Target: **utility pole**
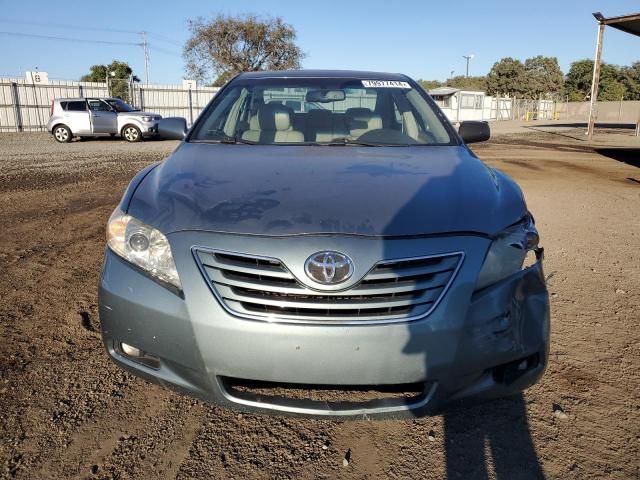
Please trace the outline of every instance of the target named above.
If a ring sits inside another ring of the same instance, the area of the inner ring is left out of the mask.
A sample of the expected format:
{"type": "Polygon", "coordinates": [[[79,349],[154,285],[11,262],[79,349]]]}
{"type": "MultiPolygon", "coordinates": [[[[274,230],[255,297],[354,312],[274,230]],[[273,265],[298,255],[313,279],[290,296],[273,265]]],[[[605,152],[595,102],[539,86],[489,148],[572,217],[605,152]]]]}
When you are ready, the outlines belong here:
{"type": "Polygon", "coordinates": [[[144,56],[145,78],[145,84],[149,85],[149,71],[150,67],[149,50],[149,46],[147,40],[147,32],[143,31],[139,33],[142,37],[142,41],[141,45],[143,48],[144,56]]]}
{"type": "Polygon", "coordinates": [[[469,61],[474,58],[474,54],[470,54],[472,55],[463,55],[463,59],[464,57],[466,60],[466,77],[469,77],[469,61]]]}
{"type": "Polygon", "coordinates": [[[604,18],[600,13],[595,13],[594,16],[598,22],[598,28],[594,66],[591,89],[588,123],[587,134],[589,140],[592,140],[594,131],[595,117],[595,111],[597,103],[602,51],[602,40],[605,27],[604,18]]]}

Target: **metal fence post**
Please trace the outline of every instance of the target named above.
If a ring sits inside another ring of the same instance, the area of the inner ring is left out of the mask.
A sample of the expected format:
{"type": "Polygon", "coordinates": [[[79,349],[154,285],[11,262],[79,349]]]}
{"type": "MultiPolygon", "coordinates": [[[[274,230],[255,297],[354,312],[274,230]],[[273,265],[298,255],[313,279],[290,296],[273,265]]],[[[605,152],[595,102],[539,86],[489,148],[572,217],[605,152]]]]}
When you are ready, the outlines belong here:
{"type": "Polygon", "coordinates": [[[193,125],[193,108],[192,95],[192,91],[190,87],[188,90],[188,103],[189,111],[190,125],[193,125]]]}
{"type": "Polygon", "coordinates": [[[16,82],[11,82],[11,91],[14,109],[15,121],[16,125],[15,126],[17,132],[23,131],[23,124],[22,120],[20,107],[19,102],[19,97],[18,90],[16,82]]]}

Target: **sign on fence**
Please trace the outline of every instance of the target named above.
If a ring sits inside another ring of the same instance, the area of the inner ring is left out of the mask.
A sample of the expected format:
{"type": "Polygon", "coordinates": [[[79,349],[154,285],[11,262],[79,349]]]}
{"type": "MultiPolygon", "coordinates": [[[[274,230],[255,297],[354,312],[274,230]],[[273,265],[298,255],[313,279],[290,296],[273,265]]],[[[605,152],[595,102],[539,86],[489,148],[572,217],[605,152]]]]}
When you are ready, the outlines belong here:
{"type": "Polygon", "coordinates": [[[182,82],[182,88],[188,90],[196,90],[197,88],[197,81],[195,80],[183,79],[182,82]]]}
{"type": "Polygon", "coordinates": [[[49,84],[48,72],[42,72],[36,71],[32,72],[27,70],[26,75],[26,82],[34,84],[49,84]]]}

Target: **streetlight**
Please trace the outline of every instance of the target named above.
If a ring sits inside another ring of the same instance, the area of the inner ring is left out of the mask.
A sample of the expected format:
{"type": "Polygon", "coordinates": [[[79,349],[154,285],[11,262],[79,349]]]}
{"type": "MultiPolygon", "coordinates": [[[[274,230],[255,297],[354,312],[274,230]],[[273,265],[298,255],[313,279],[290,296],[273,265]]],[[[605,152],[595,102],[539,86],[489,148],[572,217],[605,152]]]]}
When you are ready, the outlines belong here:
{"type": "Polygon", "coordinates": [[[474,58],[474,54],[469,54],[471,55],[463,55],[462,57],[466,59],[466,77],[469,77],[469,61],[474,58]]]}

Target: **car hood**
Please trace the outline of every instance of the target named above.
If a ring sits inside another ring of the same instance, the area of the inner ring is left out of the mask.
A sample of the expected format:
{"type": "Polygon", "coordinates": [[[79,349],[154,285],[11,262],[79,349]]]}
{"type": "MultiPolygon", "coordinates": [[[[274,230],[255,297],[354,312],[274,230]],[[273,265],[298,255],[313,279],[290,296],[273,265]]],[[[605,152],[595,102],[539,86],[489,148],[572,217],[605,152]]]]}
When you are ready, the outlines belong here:
{"type": "Polygon", "coordinates": [[[166,233],[184,230],[198,230],[266,235],[325,234],[353,234],[373,236],[404,236],[467,232],[494,235],[526,214],[526,207],[520,189],[509,177],[486,166],[464,146],[366,147],[342,146],[264,146],[182,143],[172,155],[149,172],[135,188],[128,205],[122,205],[132,215],[166,233]]]}

